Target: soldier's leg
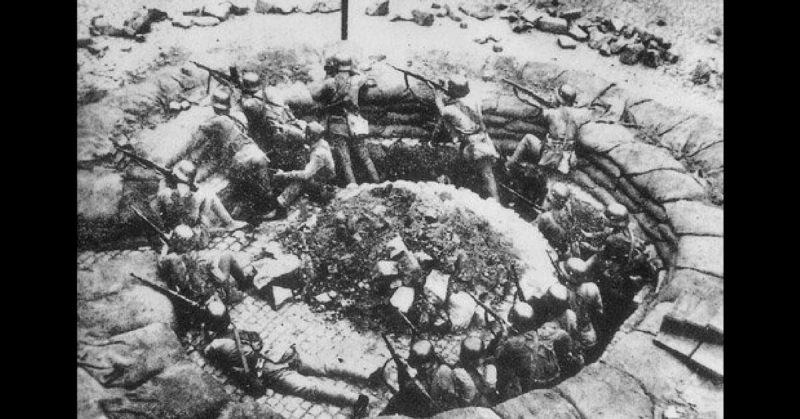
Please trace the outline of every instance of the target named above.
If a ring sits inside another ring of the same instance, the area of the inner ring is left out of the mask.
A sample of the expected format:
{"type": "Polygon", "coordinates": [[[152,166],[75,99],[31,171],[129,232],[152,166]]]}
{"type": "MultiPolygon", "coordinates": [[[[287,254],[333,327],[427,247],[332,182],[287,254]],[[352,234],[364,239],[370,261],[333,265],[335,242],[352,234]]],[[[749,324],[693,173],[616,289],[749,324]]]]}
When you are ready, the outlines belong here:
{"type": "Polygon", "coordinates": [[[350,406],[355,404],[360,395],[345,388],[340,384],[323,382],[318,379],[305,376],[294,370],[288,369],[277,374],[274,378],[275,383],[278,390],[299,397],[312,401],[320,401],[340,406],[350,406]]]}
{"type": "Polygon", "coordinates": [[[231,276],[235,279],[237,285],[241,287],[245,285],[247,281],[245,272],[241,264],[231,252],[226,252],[221,255],[217,264],[224,278],[227,278],[231,276]]]}
{"type": "Polygon", "coordinates": [[[240,228],[247,224],[240,221],[234,220],[219,198],[216,193],[211,192],[206,194],[203,198],[203,202],[202,204],[205,209],[205,211],[210,212],[216,216],[221,222],[223,226],[230,228],[235,227],[240,228]]]}
{"type": "Polygon", "coordinates": [[[506,166],[509,167],[514,164],[519,162],[527,156],[537,161],[538,159],[542,144],[541,140],[532,134],[526,134],[519,142],[512,156],[507,159],[506,166]]]}
{"type": "Polygon", "coordinates": [[[349,142],[351,146],[354,150],[356,155],[366,169],[370,177],[371,182],[376,183],[380,182],[379,176],[372,160],[364,138],[351,138],[349,142]]]}
{"type": "Polygon", "coordinates": [[[277,199],[278,204],[282,207],[286,208],[294,202],[299,196],[302,192],[304,187],[304,182],[297,180],[290,183],[282,192],[277,199]]]}
{"type": "Polygon", "coordinates": [[[338,135],[331,136],[334,152],[341,164],[345,179],[348,184],[357,182],[353,171],[348,144],[346,138],[338,135]]]}
{"type": "Polygon", "coordinates": [[[493,169],[493,159],[489,158],[482,158],[476,161],[486,190],[493,199],[498,202],[500,201],[494,174],[493,169]]]}
{"type": "Polygon", "coordinates": [[[374,372],[374,367],[371,371],[360,364],[357,366],[350,363],[341,362],[336,358],[329,359],[311,355],[298,351],[295,363],[298,372],[305,375],[324,377],[366,382],[369,381],[370,374],[374,372]]]}

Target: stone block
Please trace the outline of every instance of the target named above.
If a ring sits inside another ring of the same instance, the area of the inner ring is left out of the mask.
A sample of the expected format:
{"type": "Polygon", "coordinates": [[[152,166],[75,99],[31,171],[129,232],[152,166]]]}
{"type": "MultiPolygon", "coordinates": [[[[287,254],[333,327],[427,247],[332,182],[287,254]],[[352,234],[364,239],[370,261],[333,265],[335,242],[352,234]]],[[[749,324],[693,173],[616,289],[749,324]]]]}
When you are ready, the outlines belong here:
{"type": "Polygon", "coordinates": [[[458,10],[467,15],[475,18],[479,20],[485,20],[490,18],[495,15],[495,11],[494,7],[483,2],[475,1],[468,2],[463,2],[459,5],[458,10]]]}
{"type": "Polygon", "coordinates": [[[293,297],[293,293],[291,289],[277,286],[270,286],[269,289],[269,295],[268,300],[273,310],[278,310],[282,307],[287,303],[290,302],[293,297]]]}
{"type": "Polygon", "coordinates": [[[679,239],[677,256],[674,265],[681,268],[689,268],[716,276],[721,278],[724,277],[724,250],[723,252],[724,239],[719,237],[689,236],[684,236],[679,239]]]}
{"type": "Polygon", "coordinates": [[[365,14],[369,16],[386,16],[389,12],[389,0],[371,0],[365,10],[365,14]]]}
{"type": "Polygon", "coordinates": [[[572,26],[567,33],[567,35],[576,41],[581,42],[589,40],[589,34],[579,27],[575,26],[572,26]]]}
{"type": "Polygon", "coordinates": [[[452,324],[453,330],[462,330],[467,328],[471,322],[477,305],[473,299],[465,292],[459,292],[451,294],[448,311],[452,324]]]}
{"type": "Polygon", "coordinates": [[[689,358],[701,343],[696,337],[689,337],[679,334],[674,334],[669,332],[661,331],[653,341],[656,345],[669,351],[683,361],[689,358]]]}
{"type": "Polygon", "coordinates": [[[494,412],[504,419],[513,419],[535,417],[544,417],[556,419],[576,419],[581,418],[580,414],[570,402],[566,400],[554,390],[547,389],[545,390],[536,390],[528,392],[499,404],[493,407],[494,412]]]}
{"type": "Polygon", "coordinates": [[[254,6],[254,0],[228,0],[231,5],[230,10],[234,15],[243,15],[248,13],[250,9],[254,6]]]}
{"type": "Polygon", "coordinates": [[[526,21],[534,24],[541,18],[547,16],[547,15],[534,7],[530,7],[523,11],[520,15],[521,18],[526,21]]]}
{"type": "Polygon", "coordinates": [[[577,42],[573,39],[571,37],[564,35],[562,35],[557,38],[557,42],[559,46],[563,49],[575,49],[577,46],[577,42]]]}
{"type": "Polygon", "coordinates": [[[444,273],[434,268],[427,277],[424,287],[425,291],[432,297],[434,298],[434,303],[443,303],[446,298],[447,290],[450,279],[450,275],[444,273]]]}
{"type": "Polygon", "coordinates": [[[548,16],[544,15],[536,21],[536,28],[542,31],[551,33],[560,34],[567,34],[569,26],[566,19],[548,16]]]}
{"type": "Polygon", "coordinates": [[[573,20],[577,19],[581,17],[583,13],[583,9],[579,7],[575,8],[572,8],[560,11],[558,14],[559,17],[569,20],[573,20]]]}
{"type": "Polygon", "coordinates": [[[214,4],[208,5],[203,8],[203,14],[209,16],[215,17],[221,21],[225,21],[229,16],[231,12],[231,3],[227,2],[219,2],[214,4]]]}
{"type": "Polygon", "coordinates": [[[704,342],[698,348],[691,357],[691,360],[703,367],[707,371],[711,373],[715,378],[722,379],[724,375],[724,349],[723,345],[704,342]]]}
{"type": "Polygon", "coordinates": [[[202,27],[206,27],[215,26],[222,22],[221,20],[215,17],[211,16],[197,16],[192,18],[193,25],[202,27]]]}
{"type": "Polygon", "coordinates": [[[193,21],[191,17],[182,15],[179,15],[172,17],[171,22],[172,25],[177,27],[184,28],[184,29],[189,28],[193,25],[193,21]]]}
{"type": "Polygon", "coordinates": [[[434,262],[434,260],[431,256],[426,253],[422,251],[412,253],[419,263],[422,269],[426,269],[426,270],[431,268],[434,262]]]}
{"type": "Polygon", "coordinates": [[[387,279],[395,277],[399,274],[398,262],[392,261],[378,261],[375,266],[375,272],[378,278],[387,279]]]}
{"type": "Polygon", "coordinates": [[[673,306],[673,302],[660,302],[653,307],[645,316],[645,317],[640,323],[635,326],[635,330],[651,334],[652,335],[657,335],[661,327],[664,316],[672,310],[673,306]]]}
{"type": "Polygon", "coordinates": [[[572,401],[582,417],[591,418],[652,418],[653,404],[649,397],[632,377],[613,367],[602,363],[595,363],[586,367],[575,376],[564,381],[556,387],[560,393],[572,401]]]}
{"type": "Polygon", "coordinates": [[[290,288],[296,288],[301,285],[300,280],[302,263],[299,257],[291,254],[279,253],[273,252],[274,258],[266,258],[253,262],[252,266],[256,269],[257,273],[253,280],[254,286],[259,290],[264,290],[268,285],[280,286],[290,288]]]}
{"type": "Polygon", "coordinates": [[[634,331],[625,335],[604,354],[600,361],[625,371],[638,379],[641,384],[656,400],[660,400],[666,403],[692,403],[700,417],[725,417],[721,414],[723,394],[721,387],[716,386],[708,380],[698,375],[691,367],[674,356],[667,351],[653,344],[653,337],[648,334],[634,331]]]}
{"type": "Polygon", "coordinates": [[[390,304],[398,309],[402,313],[408,313],[409,309],[410,309],[414,302],[415,292],[413,288],[404,286],[400,286],[394,293],[390,299],[390,304]]]}

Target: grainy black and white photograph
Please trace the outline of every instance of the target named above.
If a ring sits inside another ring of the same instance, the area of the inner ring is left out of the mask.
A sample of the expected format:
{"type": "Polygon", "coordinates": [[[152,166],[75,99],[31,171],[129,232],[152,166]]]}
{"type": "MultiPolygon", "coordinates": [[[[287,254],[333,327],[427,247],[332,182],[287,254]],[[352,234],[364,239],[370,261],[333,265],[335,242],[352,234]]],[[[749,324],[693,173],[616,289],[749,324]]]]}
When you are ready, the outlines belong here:
{"type": "Polygon", "coordinates": [[[723,107],[724,43],[723,0],[77,0],[77,418],[415,418],[458,419],[567,418],[722,418],[724,393],[723,286],[723,107]]]}

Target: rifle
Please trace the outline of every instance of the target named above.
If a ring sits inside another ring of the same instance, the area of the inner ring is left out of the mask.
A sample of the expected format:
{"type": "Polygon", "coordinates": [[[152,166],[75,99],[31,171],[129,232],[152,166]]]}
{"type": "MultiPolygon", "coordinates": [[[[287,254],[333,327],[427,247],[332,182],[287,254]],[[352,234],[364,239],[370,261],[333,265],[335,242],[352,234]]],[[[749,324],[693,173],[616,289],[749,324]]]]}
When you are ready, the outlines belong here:
{"type": "Polygon", "coordinates": [[[396,363],[398,370],[398,377],[401,382],[410,382],[415,387],[418,392],[424,396],[434,414],[436,414],[443,411],[443,410],[433,399],[417,378],[411,376],[408,370],[410,367],[397,353],[393,345],[386,334],[387,333],[382,333],[381,335],[391,355],[391,357],[396,363]]]}
{"type": "Polygon", "coordinates": [[[512,262],[510,270],[512,280],[516,286],[516,295],[520,300],[521,301],[525,301],[525,298],[520,286],[520,281],[518,273],[517,273],[515,265],[512,262]]]}
{"type": "Polygon", "coordinates": [[[412,339],[419,334],[419,331],[407,317],[406,315],[402,313],[398,308],[397,312],[401,317],[407,325],[408,325],[412,332],[412,339]]]}
{"type": "Polygon", "coordinates": [[[210,88],[210,80],[212,77],[220,83],[225,85],[230,88],[241,90],[241,82],[238,73],[238,69],[234,66],[229,67],[231,75],[229,75],[194,61],[189,61],[193,64],[209,73],[209,81],[207,89],[208,91],[210,88]]]}
{"type": "Polygon", "coordinates": [[[141,281],[158,291],[171,297],[185,304],[190,307],[194,310],[200,312],[205,313],[205,308],[198,303],[170,289],[155,283],[139,276],[133,273],[129,273],[132,277],[141,281]]]}
{"type": "Polygon", "coordinates": [[[410,70],[400,68],[391,64],[387,63],[390,67],[404,74],[404,79],[407,87],[409,88],[408,77],[411,77],[417,79],[425,83],[430,83],[435,88],[444,92],[444,93],[448,93],[448,90],[444,84],[435,82],[429,78],[417,73],[410,70]]]}
{"type": "Polygon", "coordinates": [[[504,319],[493,309],[485,303],[481,301],[471,293],[465,291],[474,301],[488,313],[494,317],[498,322],[504,330],[502,332],[505,336],[506,332],[506,329],[513,326],[511,325],[504,319]]]}
{"type": "Polygon", "coordinates": [[[558,278],[561,283],[569,283],[568,279],[558,264],[552,257],[550,253],[551,252],[546,251],[546,253],[556,273],[558,278]]]}
{"type": "Polygon", "coordinates": [[[137,164],[143,167],[156,171],[169,181],[173,183],[182,183],[188,185],[191,191],[196,192],[198,189],[195,183],[182,180],[169,170],[143,157],[137,155],[127,150],[113,141],[109,140],[119,152],[133,160],[137,164]]]}
{"type": "Polygon", "coordinates": [[[531,103],[521,98],[518,93],[520,91],[532,97],[538,101],[543,107],[548,108],[555,108],[556,106],[553,102],[545,99],[540,96],[531,90],[522,86],[521,85],[503,77],[502,81],[512,86],[514,89],[515,96],[522,101],[526,103],[531,104],[531,103]]]}
{"type": "Polygon", "coordinates": [[[135,214],[147,224],[150,228],[156,232],[163,243],[168,245],[170,237],[160,229],[143,214],[139,209],[132,205],[130,207],[135,214]]]}
{"type": "Polygon", "coordinates": [[[527,204],[536,211],[537,215],[544,211],[539,207],[533,202],[529,200],[521,194],[513,189],[500,182],[495,182],[504,189],[518,198],[527,204]]]}

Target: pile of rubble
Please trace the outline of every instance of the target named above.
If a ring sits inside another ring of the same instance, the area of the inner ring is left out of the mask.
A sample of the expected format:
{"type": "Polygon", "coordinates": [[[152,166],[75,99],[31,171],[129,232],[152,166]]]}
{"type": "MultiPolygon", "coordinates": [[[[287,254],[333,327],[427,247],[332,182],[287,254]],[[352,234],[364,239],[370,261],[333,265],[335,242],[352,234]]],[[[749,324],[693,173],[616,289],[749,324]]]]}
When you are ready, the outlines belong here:
{"type": "Polygon", "coordinates": [[[293,249],[293,253],[310,255],[314,270],[305,291],[307,302],[318,309],[333,311],[333,317],[342,316],[367,329],[408,332],[408,327],[398,312],[403,313],[419,330],[445,332],[464,329],[483,318],[483,313],[466,291],[490,304],[500,304],[514,291],[512,273],[518,266],[518,259],[512,252],[512,243],[493,230],[486,221],[467,209],[444,209],[441,204],[404,189],[387,184],[346,199],[338,198],[320,213],[310,231],[288,230],[279,235],[285,248],[293,249]]]}
{"type": "Polygon", "coordinates": [[[620,62],[627,65],[633,65],[640,62],[647,66],[655,68],[668,63],[673,64],[679,60],[679,56],[671,52],[672,43],[652,33],[614,18],[595,16],[591,18],[584,17],[582,8],[565,8],[549,7],[543,10],[533,6],[523,10],[509,8],[502,17],[510,21],[513,32],[520,33],[535,29],[560,35],[557,40],[559,46],[565,49],[575,49],[579,42],[587,42],[589,47],[596,50],[603,56],[619,55],[620,62]]]}

